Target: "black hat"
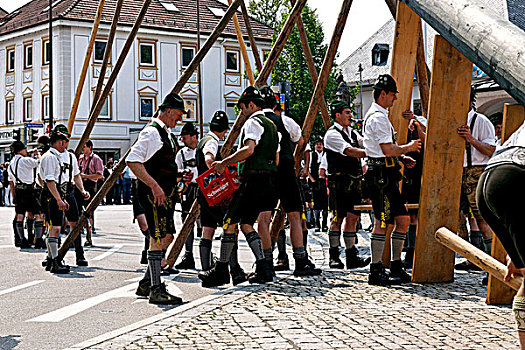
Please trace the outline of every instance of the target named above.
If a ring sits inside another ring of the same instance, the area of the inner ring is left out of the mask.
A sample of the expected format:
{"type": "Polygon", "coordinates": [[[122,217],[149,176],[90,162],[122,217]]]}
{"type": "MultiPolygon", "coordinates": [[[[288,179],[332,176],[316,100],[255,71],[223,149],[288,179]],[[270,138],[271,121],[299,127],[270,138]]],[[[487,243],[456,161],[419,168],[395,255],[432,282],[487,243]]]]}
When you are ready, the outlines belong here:
{"type": "Polygon", "coordinates": [[[499,124],[503,124],[503,113],[501,112],[497,112],[490,116],[489,119],[492,123],[495,126],[499,124]]]}
{"type": "Polygon", "coordinates": [[[69,131],[65,125],[61,124],[57,124],[54,128],[50,135],[50,139],[57,140],[62,139],[69,140],[69,139],[71,135],[69,131]]]}
{"type": "Polygon", "coordinates": [[[22,141],[16,140],[10,146],[13,153],[16,154],[22,150],[27,148],[26,147],[26,146],[22,141]]]}
{"type": "Polygon", "coordinates": [[[182,128],[180,133],[181,137],[183,135],[197,135],[199,134],[197,130],[192,122],[186,122],[182,128]]]}
{"type": "Polygon", "coordinates": [[[276,97],[275,93],[271,88],[270,86],[264,86],[260,88],[260,92],[262,97],[264,100],[264,106],[268,108],[273,108],[276,104],[280,104],[277,98],[276,97]]]}
{"type": "Polygon", "coordinates": [[[335,100],[331,105],[330,107],[332,116],[335,116],[335,113],[341,113],[344,109],[349,108],[351,108],[349,104],[341,100],[335,100]]]}
{"type": "Polygon", "coordinates": [[[243,92],[237,103],[238,107],[241,103],[243,103],[251,101],[257,101],[261,103],[261,105],[264,101],[259,90],[256,87],[252,86],[248,86],[243,92]]]}
{"type": "Polygon", "coordinates": [[[181,110],[184,114],[188,114],[188,111],[183,108],[185,108],[183,99],[176,93],[172,92],[165,96],[165,97],[162,103],[159,107],[161,109],[176,109],[181,110]]]}
{"type": "Polygon", "coordinates": [[[324,145],[324,141],[323,137],[319,136],[318,135],[315,139],[314,137],[313,143],[314,145],[319,142],[323,143],[324,145]]]}
{"type": "Polygon", "coordinates": [[[392,76],[388,74],[384,74],[379,76],[376,82],[373,87],[374,89],[379,90],[383,90],[387,92],[392,92],[399,93],[396,82],[392,76]]]}
{"type": "Polygon", "coordinates": [[[215,112],[211,120],[210,125],[211,126],[217,127],[218,130],[227,130],[229,127],[229,120],[227,115],[225,112],[220,110],[215,112]]]}

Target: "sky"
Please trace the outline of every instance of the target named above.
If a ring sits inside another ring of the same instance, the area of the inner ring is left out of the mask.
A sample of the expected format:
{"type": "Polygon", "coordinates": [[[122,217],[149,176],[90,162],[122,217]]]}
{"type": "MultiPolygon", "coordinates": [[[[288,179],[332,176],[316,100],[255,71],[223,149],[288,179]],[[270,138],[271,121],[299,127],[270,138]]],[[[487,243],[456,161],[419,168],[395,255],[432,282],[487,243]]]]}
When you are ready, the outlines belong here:
{"type": "MultiPolygon", "coordinates": [[[[384,0],[354,0],[352,4],[346,25],[339,46],[339,56],[336,62],[340,63],[364,42],[369,37],[374,33],[386,22],[392,17],[384,0]]],[[[309,7],[317,9],[317,13],[325,31],[325,42],[330,40],[343,0],[307,0],[309,7]]],[[[31,0],[0,0],[0,6],[10,13],[31,0]]]]}

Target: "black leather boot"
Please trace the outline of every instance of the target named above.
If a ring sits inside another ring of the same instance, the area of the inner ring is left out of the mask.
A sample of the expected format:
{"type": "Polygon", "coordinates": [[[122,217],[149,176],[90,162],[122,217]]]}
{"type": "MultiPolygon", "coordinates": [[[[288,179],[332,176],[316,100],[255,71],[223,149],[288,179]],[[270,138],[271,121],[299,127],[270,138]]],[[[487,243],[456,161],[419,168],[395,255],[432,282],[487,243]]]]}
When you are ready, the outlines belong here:
{"type": "Polygon", "coordinates": [[[340,259],[340,252],[338,247],[333,247],[335,248],[329,248],[329,267],[331,268],[340,269],[344,269],[344,265],[340,259]]]}
{"type": "Polygon", "coordinates": [[[368,265],[372,259],[369,257],[365,259],[364,259],[358,255],[359,252],[356,246],[353,246],[353,247],[345,250],[346,258],[346,265],[347,269],[358,268],[364,267],[368,265]]]}

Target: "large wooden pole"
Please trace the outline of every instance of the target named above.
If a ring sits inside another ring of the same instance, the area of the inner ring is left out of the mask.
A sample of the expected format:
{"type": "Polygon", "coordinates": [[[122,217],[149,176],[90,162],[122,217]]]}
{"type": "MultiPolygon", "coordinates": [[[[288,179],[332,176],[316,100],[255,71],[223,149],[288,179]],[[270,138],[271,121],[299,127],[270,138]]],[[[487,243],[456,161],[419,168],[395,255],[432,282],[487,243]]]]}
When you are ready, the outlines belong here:
{"type": "MultiPolygon", "coordinates": [[[[492,305],[504,305],[511,304],[516,293],[506,285],[490,274],[489,276],[487,291],[486,303],[492,305]]],[[[501,142],[503,143],[521,126],[525,119],[525,107],[518,105],[513,105],[505,104],[504,108],[503,123],[501,142]]],[[[493,237],[491,253],[492,257],[500,262],[505,263],[507,254],[500,240],[499,240],[495,234],[493,237]]]]}
{"type": "Polygon", "coordinates": [[[76,90],[67,126],[70,133],[72,133],[72,131],[76,116],[87,73],[98,29],[101,20],[103,8],[106,0],[100,0],[94,22],[84,60],[76,90]]]}
{"type": "MultiPolygon", "coordinates": [[[[233,14],[233,21],[238,41],[241,51],[247,75],[251,85],[253,85],[255,81],[249,58],[244,40],[237,16],[237,14],[233,14]]],[[[228,0],[228,4],[230,5],[232,4],[232,0],[228,0]]]]}
{"type": "Polygon", "coordinates": [[[520,104],[525,106],[525,61],[524,57],[525,39],[525,32],[507,20],[494,14],[485,4],[478,0],[462,0],[446,1],[424,0],[403,0],[407,5],[472,62],[490,76],[520,104]]]}
{"type": "MultiPolygon", "coordinates": [[[[124,0],[118,0],[115,10],[110,31],[105,50],[103,61],[99,75],[96,88],[94,93],[92,107],[91,112],[92,112],[100,96],[104,82],[107,69],[112,53],[112,49],[120,15],[120,14],[124,0]]],[[[79,155],[77,153],[77,158],[79,155]]]]}
{"type": "Polygon", "coordinates": [[[421,190],[412,278],[412,282],[445,282],[452,281],[454,276],[454,253],[437,243],[434,238],[434,232],[440,227],[445,226],[457,232],[460,193],[463,167],[464,141],[457,133],[457,127],[466,123],[469,104],[470,86],[472,74],[472,63],[440,36],[436,36],[435,43],[430,93],[429,114],[426,137],[421,190]]]}
{"type": "Polygon", "coordinates": [[[106,83],[103,91],[99,99],[96,101],[95,106],[91,112],[83,133],[74,153],[78,156],[88,139],[100,112],[104,105],[106,100],[110,93],[114,83],[121,69],[135,39],[141,24],[146,14],[148,8],[152,0],[145,0],[141,9],[141,10],[120,54],[118,59],[106,83]]]}
{"type": "MultiPolygon", "coordinates": [[[[131,149],[129,149],[119,161],[111,174],[96,194],[89,204],[85,211],[80,217],[78,221],[64,241],[59,251],[59,256],[62,260],[68,250],[73,244],[81,229],[87,222],[88,218],[92,216],[95,210],[112,187],[126,166],[126,159],[131,149]]],[[[229,7],[224,16],[200,50],[196,54],[183,74],[179,79],[172,91],[177,92],[184,86],[200,63],[209,51],[222,32],[233,15],[241,0],[235,0],[233,4],[229,7]]]]}
{"type": "Polygon", "coordinates": [[[243,16],[244,21],[250,42],[252,48],[252,52],[254,57],[257,70],[260,71],[262,70],[262,63],[260,55],[258,49],[257,44],[254,37],[250,19],[246,7],[244,0],[241,3],[241,9],[243,16]]]}
{"type": "MultiPolygon", "coordinates": [[[[255,83],[256,86],[263,86],[266,82],[270,73],[275,65],[280,54],[306,2],[306,0],[299,0],[295,5],[291,13],[281,31],[262,70],[255,83]]],[[[198,215],[196,212],[198,209],[198,203],[195,201],[175,241],[172,245],[167,255],[167,261],[170,266],[174,264],[179,255],[183,245],[193,228],[194,223],[198,215]]],[[[241,113],[237,118],[232,128],[229,132],[225,142],[221,148],[221,154],[223,158],[229,155],[244,123],[247,117],[241,113]]]]}
{"type": "Polygon", "coordinates": [[[512,278],[508,283],[503,280],[506,273],[506,266],[481,250],[461,238],[455,233],[444,227],[440,227],[435,234],[435,239],[441,244],[464,257],[477,266],[486,271],[493,277],[515,291],[519,290],[523,280],[523,277],[512,278]]]}

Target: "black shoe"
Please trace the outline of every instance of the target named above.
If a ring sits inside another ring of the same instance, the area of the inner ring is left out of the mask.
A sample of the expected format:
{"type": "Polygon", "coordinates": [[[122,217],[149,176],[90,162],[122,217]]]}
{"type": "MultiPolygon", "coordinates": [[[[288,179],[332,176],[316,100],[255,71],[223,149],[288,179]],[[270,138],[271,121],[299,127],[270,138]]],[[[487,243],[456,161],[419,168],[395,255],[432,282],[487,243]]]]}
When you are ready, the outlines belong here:
{"type": "Polygon", "coordinates": [[[144,297],[148,297],[150,294],[151,280],[149,279],[143,279],[139,281],[139,284],[137,289],[135,293],[137,296],[144,297]]]}
{"type": "Polygon", "coordinates": [[[276,263],[274,266],[274,271],[286,271],[290,269],[289,264],[289,260],[287,255],[283,258],[279,258],[279,256],[276,263]]]}
{"type": "Polygon", "coordinates": [[[414,252],[414,248],[410,247],[406,249],[408,250],[407,251],[405,255],[404,263],[404,267],[408,269],[411,269],[413,265],[414,252]]]}
{"type": "Polygon", "coordinates": [[[71,271],[70,270],[69,266],[65,265],[63,265],[61,261],[59,261],[58,257],[53,259],[52,258],[50,270],[51,273],[62,274],[67,274],[71,271]]]}
{"type": "Polygon", "coordinates": [[[369,257],[365,259],[362,259],[364,258],[358,256],[359,251],[358,250],[356,246],[353,246],[353,247],[345,250],[346,258],[346,265],[347,269],[358,268],[364,267],[370,264],[371,258],[369,257]]]}
{"type": "Polygon", "coordinates": [[[46,268],[45,269],[46,271],[50,271],[52,265],[52,261],[53,259],[48,257],[43,261],[42,262],[42,266],[46,268]]]}
{"type": "Polygon", "coordinates": [[[385,269],[381,261],[377,263],[370,263],[370,272],[368,280],[368,284],[371,285],[383,286],[387,286],[395,284],[399,284],[402,282],[397,279],[392,279],[386,274],[385,269]]]}
{"type": "Polygon", "coordinates": [[[322,269],[316,268],[314,264],[307,258],[309,257],[304,257],[306,258],[295,259],[295,269],[293,274],[298,277],[307,276],[314,276],[319,275],[322,273],[322,269]]]}
{"type": "Polygon", "coordinates": [[[455,267],[456,270],[471,271],[481,271],[481,268],[480,268],[469,261],[467,259],[466,261],[456,264],[455,267]]]}
{"type": "Polygon", "coordinates": [[[482,280],[482,284],[483,286],[487,286],[488,285],[489,275],[488,273],[484,273],[484,276],[482,280]]]}
{"type": "Polygon", "coordinates": [[[86,240],[84,244],[84,247],[91,247],[93,246],[92,241],[88,240],[86,240]]]}
{"type": "Polygon", "coordinates": [[[201,238],[202,236],[202,228],[197,228],[197,237],[201,238]]]}
{"type": "Polygon", "coordinates": [[[161,275],[163,276],[167,276],[177,274],[180,272],[178,270],[173,268],[168,265],[167,265],[161,268],[161,275]]]}
{"type": "Polygon", "coordinates": [[[339,255],[340,257],[340,252],[338,247],[333,247],[335,248],[329,248],[329,266],[330,268],[339,269],[344,269],[344,265],[341,261],[339,255]]]}
{"type": "Polygon", "coordinates": [[[45,249],[47,248],[45,243],[43,239],[41,238],[36,238],[35,243],[35,249],[45,249]]]}
{"type": "Polygon", "coordinates": [[[17,233],[15,233],[14,236],[14,241],[15,247],[20,247],[21,243],[20,237],[19,237],[17,233]]]}
{"type": "Polygon", "coordinates": [[[395,279],[395,278],[399,279],[402,283],[407,283],[411,282],[411,275],[405,271],[402,260],[394,260],[396,261],[391,261],[390,266],[390,272],[389,276],[391,279],[395,279]]]}
{"type": "Polygon", "coordinates": [[[219,286],[230,283],[230,275],[228,267],[228,263],[222,262],[217,262],[215,266],[208,270],[198,274],[199,279],[201,279],[202,283],[202,287],[212,287],[219,286]]]}
{"type": "Polygon", "coordinates": [[[233,267],[232,267],[230,272],[232,280],[232,284],[235,286],[248,280],[248,276],[240,266],[241,265],[237,265],[233,267]]]}
{"type": "Polygon", "coordinates": [[[76,261],[76,265],[79,267],[86,267],[88,266],[88,262],[85,258],[81,257],[83,258],[77,258],[76,261]]]}
{"type": "Polygon", "coordinates": [[[180,263],[176,265],[175,264],[175,268],[180,269],[195,269],[195,261],[193,255],[190,253],[185,253],[180,263]]]}
{"type": "Polygon", "coordinates": [[[328,232],[328,227],[327,226],[323,226],[321,230],[321,232],[328,232]]]}
{"type": "Polygon", "coordinates": [[[24,238],[25,239],[22,239],[20,244],[20,248],[23,249],[31,248],[31,244],[24,238]]]}
{"type": "Polygon", "coordinates": [[[151,287],[149,298],[149,304],[168,305],[178,305],[183,303],[182,299],[176,296],[169,294],[164,283],[162,283],[159,285],[151,287]]]}
{"type": "Polygon", "coordinates": [[[28,242],[30,246],[34,246],[35,242],[35,236],[34,234],[30,235],[28,233],[28,242]]]}
{"type": "Polygon", "coordinates": [[[248,279],[251,284],[258,283],[258,284],[262,284],[273,281],[273,276],[272,274],[270,262],[265,259],[260,260],[256,261],[256,268],[254,273],[252,273],[248,279]]]}
{"type": "Polygon", "coordinates": [[[320,227],[316,227],[315,230],[315,232],[321,232],[321,228],[320,227]]]}
{"type": "Polygon", "coordinates": [[[141,257],[140,264],[146,265],[148,264],[147,255],[147,250],[143,250],[142,253],[141,257]]]}

